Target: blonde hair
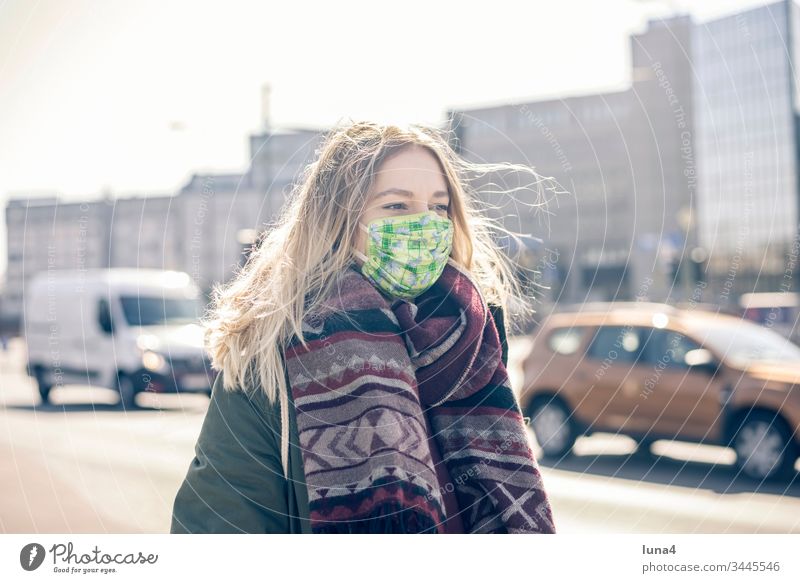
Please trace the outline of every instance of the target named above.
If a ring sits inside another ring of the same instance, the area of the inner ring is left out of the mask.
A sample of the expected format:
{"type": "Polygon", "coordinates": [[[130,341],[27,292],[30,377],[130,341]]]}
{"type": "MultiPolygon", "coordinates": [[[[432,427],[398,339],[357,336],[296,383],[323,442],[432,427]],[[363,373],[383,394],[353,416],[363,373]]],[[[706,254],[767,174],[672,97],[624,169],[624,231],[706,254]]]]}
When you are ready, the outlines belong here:
{"type": "Polygon", "coordinates": [[[487,302],[503,307],[505,313],[513,300],[515,317],[526,319],[535,311],[514,272],[513,262],[498,248],[491,235],[492,227],[514,235],[478,210],[479,198],[469,185],[469,175],[512,169],[532,175],[537,199],[533,206],[541,205],[546,184],[553,179],[540,177],[531,167],[507,163],[481,164],[466,162],[451,148],[446,131],[417,123],[402,127],[365,121],[350,123],[329,131],[315,154],[317,159],[305,167],[279,219],[264,232],[260,244],[254,248],[248,260],[226,284],[214,284],[210,306],[204,319],[206,345],[214,368],[224,372],[223,386],[226,391],[260,386],[271,404],[280,395],[282,405],[287,391],[281,348],[294,334],[303,342],[302,319],[317,307],[335,287],[337,279],[352,262],[357,223],[368,201],[367,197],[377,170],[387,157],[413,144],[427,149],[437,157],[450,192],[450,217],[454,224],[453,259],[468,270],[481,287],[487,302]]]}

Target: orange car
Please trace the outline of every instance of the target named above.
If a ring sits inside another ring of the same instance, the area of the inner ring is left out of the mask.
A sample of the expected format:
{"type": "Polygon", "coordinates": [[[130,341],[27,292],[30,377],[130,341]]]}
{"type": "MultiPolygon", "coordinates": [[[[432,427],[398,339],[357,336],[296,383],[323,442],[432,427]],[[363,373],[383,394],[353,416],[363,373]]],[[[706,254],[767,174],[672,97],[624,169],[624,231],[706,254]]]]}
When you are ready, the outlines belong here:
{"type": "Polygon", "coordinates": [[[706,443],[732,447],[737,455],[737,467],[742,473],[756,479],[787,479],[793,477],[795,461],[800,454],[800,348],[769,328],[730,315],[695,309],[680,309],[668,305],[642,302],[586,304],[579,312],[559,312],[551,314],[534,333],[532,349],[522,363],[524,379],[519,395],[520,404],[547,458],[568,455],[577,437],[600,431],[629,435],[646,447],[655,440],[664,439],[706,443]]]}

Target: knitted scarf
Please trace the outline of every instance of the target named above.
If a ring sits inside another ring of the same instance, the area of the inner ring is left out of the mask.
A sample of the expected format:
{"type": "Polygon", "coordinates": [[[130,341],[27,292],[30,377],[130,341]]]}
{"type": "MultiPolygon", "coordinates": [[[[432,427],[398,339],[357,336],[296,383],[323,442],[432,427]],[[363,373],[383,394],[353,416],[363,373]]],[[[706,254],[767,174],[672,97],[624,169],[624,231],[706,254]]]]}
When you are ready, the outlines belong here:
{"type": "Polygon", "coordinates": [[[337,282],[336,291],[321,307],[305,317],[302,330],[306,347],[294,335],[284,353],[291,394],[293,398],[309,498],[311,529],[317,533],[345,532],[444,533],[445,508],[441,493],[454,491],[467,533],[555,533],[553,516],[523,418],[502,361],[499,333],[482,294],[465,270],[449,262],[434,286],[413,301],[387,298],[360,273],[354,262],[337,282]],[[432,461],[424,415],[428,414],[451,484],[439,484],[432,461]]]}

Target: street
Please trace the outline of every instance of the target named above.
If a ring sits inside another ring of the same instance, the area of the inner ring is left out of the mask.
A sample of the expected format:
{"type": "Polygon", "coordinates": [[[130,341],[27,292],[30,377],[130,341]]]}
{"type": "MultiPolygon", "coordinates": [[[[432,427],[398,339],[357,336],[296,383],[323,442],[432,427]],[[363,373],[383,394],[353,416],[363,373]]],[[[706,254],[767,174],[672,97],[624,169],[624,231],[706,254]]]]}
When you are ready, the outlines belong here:
{"type": "MultiPolygon", "coordinates": [[[[172,502],[193,455],[193,448],[209,401],[203,395],[139,395],[140,410],[126,412],[117,407],[115,395],[107,390],[81,386],[53,390],[55,405],[39,406],[33,382],[24,374],[24,343],[15,338],[0,358],[0,530],[4,533],[164,533],[169,531],[172,502]]],[[[559,463],[557,468],[540,460],[545,485],[552,502],[557,529],[561,533],[800,533],[800,479],[787,487],[751,483],[734,477],[732,450],[656,441],[650,456],[635,452],[635,443],[627,437],[608,435],[580,438],[575,448],[576,455],[559,463]]],[[[511,381],[518,382],[519,372],[513,363],[527,345],[525,339],[511,342],[511,381]]]]}

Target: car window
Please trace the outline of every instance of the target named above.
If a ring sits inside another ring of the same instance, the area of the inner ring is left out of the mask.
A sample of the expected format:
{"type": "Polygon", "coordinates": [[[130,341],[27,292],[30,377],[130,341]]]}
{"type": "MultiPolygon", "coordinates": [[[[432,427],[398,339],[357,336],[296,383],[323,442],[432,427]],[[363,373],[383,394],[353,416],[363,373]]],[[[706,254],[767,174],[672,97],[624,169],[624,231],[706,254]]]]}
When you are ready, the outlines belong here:
{"type": "Polygon", "coordinates": [[[178,324],[195,323],[199,318],[202,312],[202,306],[199,300],[194,298],[155,296],[130,296],[122,295],[120,299],[125,319],[130,326],[148,326],[166,324],[178,324]]]}
{"type": "Polygon", "coordinates": [[[562,355],[570,355],[575,353],[579,347],[585,331],[585,327],[566,327],[557,329],[550,333],[547,339],[547,345],[552,351],[562,355]]]}
{"type": "Polygon", "coordinates": [[[587,357],[593,359],[632,363],[638,360],[642,347],[642,328],[631,326],[601,326],[595,332],[587,352],[587,357]]]}
{"type": "Polygon", "coordinates": [[[745,366],[753,362],[774,361],[800,363],[800,347],[772,329],[743,319],[723,318],[715,319],[703,318],[689,325],[693,326],[692,335],[713,349],[731,364],[745,366]]]}
{"type": "Polygon", "coordinates": [[[649,364],[680,368],[689,368],[684,359],[687,352],[701,347],[697,342],[676,331],[661,329],[653,329],[648,332],[649,338],[645,338],[645,346],[642,359],[649,364]]]}

